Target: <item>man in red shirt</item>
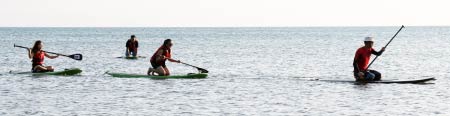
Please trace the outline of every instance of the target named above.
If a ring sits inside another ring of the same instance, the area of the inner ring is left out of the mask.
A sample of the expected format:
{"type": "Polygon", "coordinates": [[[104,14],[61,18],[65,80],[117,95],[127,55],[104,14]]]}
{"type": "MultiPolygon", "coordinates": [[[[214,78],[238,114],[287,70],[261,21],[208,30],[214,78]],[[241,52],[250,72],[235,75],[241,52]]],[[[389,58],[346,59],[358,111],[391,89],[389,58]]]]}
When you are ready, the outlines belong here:
{"type": "Polygon", "coordinates": [[[364,40],[364,46],[360,48],[356,51],[353,63],[354,70],[354,74],[356,81],[373,81],[380,80],[381,78],[381,73],[377,72],[379,71],[371,70],[367,69],[367,65],[368,66],[371,54],[377,55],[378,56],[382,54],[384,52],[385,48],[384,46],[379,52],[376,51],[372,48],[374,43],[373,38],[374,37],[366,37],[364,40]]]}

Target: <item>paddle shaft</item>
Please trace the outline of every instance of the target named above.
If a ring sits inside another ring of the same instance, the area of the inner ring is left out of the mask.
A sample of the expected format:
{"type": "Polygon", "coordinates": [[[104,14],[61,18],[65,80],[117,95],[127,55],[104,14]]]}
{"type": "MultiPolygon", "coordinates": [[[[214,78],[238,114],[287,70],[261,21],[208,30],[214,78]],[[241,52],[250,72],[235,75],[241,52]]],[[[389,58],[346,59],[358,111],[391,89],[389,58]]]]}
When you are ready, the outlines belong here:
{"type": "Polygon", "coordinates": [[[179,62],[185,65],[190,66],[196,68],[198,68],[196,69],[203,73],[207,73],[209,72],[205,69],[195,66],[193,66],[193,65],[182,62],[179,62]]]}
{"type": "MultiPolygon", "coordinates": [[[[397,35],[404,27],[403,24],[401,27],[390,40],[384,47],[385,48],[388,46],[397,35]]],[[[371,62],[367,67],[366,70],[370,69],[369,68],[374,62],[378,57],[378,54],[371,62]]]]}
{"type": "MultiPolygon", "coordinates": [[[[68,55],[61,54],[52,52],[45,51],[43,52],[54,54],[68,57],[68,55]]],[[[17,45],[14,45],[14,47],[17,47],[26,49],[30,49],[30,48],[17,45]]]]}
{"type": "Polygon", "coordinates": [[[197,67],[183,62],[179,62],[181,63],[192,67],[199,68],[197,67]]]}

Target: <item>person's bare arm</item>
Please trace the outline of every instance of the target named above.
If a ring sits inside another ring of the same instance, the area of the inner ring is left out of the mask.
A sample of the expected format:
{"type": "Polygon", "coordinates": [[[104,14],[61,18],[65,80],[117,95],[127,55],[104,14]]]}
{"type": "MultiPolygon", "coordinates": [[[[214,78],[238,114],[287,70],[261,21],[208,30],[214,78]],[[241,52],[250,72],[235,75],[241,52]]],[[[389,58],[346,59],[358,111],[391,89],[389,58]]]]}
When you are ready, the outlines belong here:
{"type": "Polygon", "coordinates": [[[45,55],[47,58],[53,59],[58,57],[60,55],[52,56],[48,54],[46,52],[45,55]]]}
{"type": "Polygon", "coordinates": [[[30,48],[26,49],[28,50],[28,53],[29,59],[32,59],[33,55],[30,48]]]}

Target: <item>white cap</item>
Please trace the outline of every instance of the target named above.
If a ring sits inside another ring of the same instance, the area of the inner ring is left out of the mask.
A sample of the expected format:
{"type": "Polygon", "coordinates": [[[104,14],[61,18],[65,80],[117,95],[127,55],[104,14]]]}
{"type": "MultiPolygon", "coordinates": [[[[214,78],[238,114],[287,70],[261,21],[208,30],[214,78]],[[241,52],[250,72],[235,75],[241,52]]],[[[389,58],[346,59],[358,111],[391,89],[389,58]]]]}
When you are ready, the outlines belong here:
{"type": "Polygon", "coordinates": [[[372,37],[365,37],[364,41],[372,41],[373,43],[374,39],[373,37],[372,37]]]}

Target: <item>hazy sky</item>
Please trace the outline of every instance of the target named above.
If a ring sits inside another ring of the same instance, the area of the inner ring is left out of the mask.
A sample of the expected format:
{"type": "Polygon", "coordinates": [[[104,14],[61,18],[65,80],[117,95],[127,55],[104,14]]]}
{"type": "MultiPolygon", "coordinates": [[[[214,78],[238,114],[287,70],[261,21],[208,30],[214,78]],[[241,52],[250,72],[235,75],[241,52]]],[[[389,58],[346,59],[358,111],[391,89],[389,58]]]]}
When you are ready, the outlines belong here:
{"type": "Polygon", "coordinates": [[[59,26],[91,27],[95,26],[106,27],[120,27],[124,26],[139,27],[178,27],[182,26],[197,27],[205,27],[224,26],[228,27],[241,26],[397,26],[402,25],[415,26],[431,26],[450,25],[450,4],[449,0],[0,0],[0,27],[9,26],[33,26],[59,26]]]}

